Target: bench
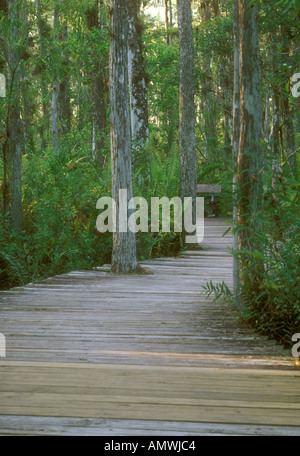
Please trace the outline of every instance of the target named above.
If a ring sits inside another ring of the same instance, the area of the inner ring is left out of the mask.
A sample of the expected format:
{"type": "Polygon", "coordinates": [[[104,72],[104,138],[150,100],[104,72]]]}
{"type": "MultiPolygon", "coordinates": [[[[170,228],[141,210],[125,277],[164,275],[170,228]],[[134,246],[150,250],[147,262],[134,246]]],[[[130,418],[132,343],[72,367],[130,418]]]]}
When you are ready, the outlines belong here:
{"type": "Polygon", "coordinates": [[[211,195],[211,199],[209,203],[210,209],[208,217],[215,217],[214,210],[214,198],[215,194],[219,194],[222,193],[222,186],[217,186],[206,184],[198,184],[197,187],[197,194],[205,194],[210,193],[211,195]]]}

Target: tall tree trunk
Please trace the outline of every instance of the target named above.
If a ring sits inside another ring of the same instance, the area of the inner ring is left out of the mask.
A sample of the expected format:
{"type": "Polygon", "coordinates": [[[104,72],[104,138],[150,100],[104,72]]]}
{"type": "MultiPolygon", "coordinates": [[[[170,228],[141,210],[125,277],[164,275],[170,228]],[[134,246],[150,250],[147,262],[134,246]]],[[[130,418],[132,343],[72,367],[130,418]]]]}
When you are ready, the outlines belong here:
{"type": "MultiPolygon", "coordinates": [[[[3,181],[1,186],[3,201],[3,216],[7,213],[9,209],[9,193],[8,170],[8,151],[9,145],[8,138],[9,130],[8,132],[9,102],[8,105],[8,111],[4,119],[0,119],[0,124],[1,132],[2,136],[0,140],[0,145],[2,150],[3,166],[3,181]]],[[[0,3],[0,21],[4,20],[8,14],[8,5],[7,0],[3,0],[0,3]]],[[[7,62],[1,59],[0,64],[0,73],[5,74],[7,66],[7,62]]],[[[6,96],[10,98],[10,88],[8,94],[5,86],[4,93],[6,96]]],[[[5,49],[4,42],[1,46],[1,51],[5,49]]],[[[0,82],[3,83],[3,76],[0,82]]],[[[6,81],[4,77],[4,84],[6,84],[6,81]]]]}
{"type": "Polygon", "coordinates": [[[29,29],[28,16],[27,5],[25,4],[21,13],[23,26],[22,31],[23,41],[22,39],[23,47],[22,53],[24,56],[24,61],[20,69],[21,90],[22,100],[22,121],[23,125],[24,145],[24,152],[27,153],[29,148],[32,151],[34,151],[34,144],[32,128],[32,102],[31,95],[29,89],[29,83],[27,74],[27,70],[26,61],[28,57],[28,47],[29,29]]]}
{"type": "MultiPolygon", "coordinates": [[[[171,31],[173,28],[173,11],[172,0],[169,0],[169,30],[171,31]]],[[[172,44],[172,36],[173,35],[169,34],[169,44],[172,44]]]]}
{"type": "MultiPolygon", "coordinates": [[[[265,103],[264,122],[264,140],[267,145],[269,151],[270,149],[271,151],[271,144],[270,146],[271,138],[271,123],[270,118],[271,118],[270,114],[271,106],[270,102],[271,92],[271,82],[267,82],[266,87],[265,103]]],[[[271,72],[272,70],[272,57],[273,51],[269,48],[267,52],[267,64],[270,70],[271,72]]],[[[268,38],[272,43],[272,33],[268,33],[268,38]]]]}
{"type": "Polygon", "coordinates": [[[137,164],[140,155],[149,137],[148,116],[148,101],[144,63],[142,44],[142,27],[139,16],[140,6],[140,0],[131,0],[129,3],[129,24],[128,47],[128,67],[129,83],[130,105],[131,131],[133,155],[133,167],[137,164]]]}
{"type": "Polygon", "coordinates": [[[203,98],[205,122],[205,131],[206,147],[207,149],[206,154],[210,162],[217,159],[217,137],[215,119],[216,119],[215,112],[215,100],[213,82],[213,78],[211,64],[211,55],[206,52],[205,57],[205,81],[203,93],[204,97],[203,98]]]}
{"type": "Polygon", "coordinates": [[[179,95],[179,142],[181,170],[180,189],[180,198],[193,197],[193,223],[196,224],[196,203],[197,181],[197,165],[196,152],[195,129],[194,73],[194,49],[192,25],[191,0],[177,0],[178,23],[179,35],[179,58],[180,72],[179,95]]]}
{"type": "Polygon", "coordinates": [[[223,119],[224,147],[224,152],[228,155],[232,153],[231,144],[231,132],[232,124],[231,109],[230,102],[232,98],[230,95],[232,94],[231,80],[231,76],[232,62],[228,60],[228,56],[224,56],[220,62],[219,67],[219,71],[220,81],[219,79],[220,93],[219,97],[222,99],[223,119]]]}
{"type": "MultiPolygon", "coordinates": [[[[280,99],[278,94],[276,88],[274,88],[273,97],[273,104],[272,127],[273,152],[274,155],[272,163],[272,185],[274,190],[278,189],[279,172],[280,162],[280,110],[279,101],[280,99]]],[[[273,197],[276,200],[275,194],[273,197]]]]}
{"type": "Polygon", "coordinates": [[[280,219],[278,215],[279,206],[280,202],[278,198],[278,191],[280,180],[280,172],[281,174],[280,164],[281,159],[280,146],[280,98],[276,88],[274,88],[273,95],[273,104],[272,127],[273,153],[272,168],[272,186],[273,190],[272,196],[273,216],[275,224],[277,228],[277,234],[280,238],[282,234],[280,219]]]}
{"type": "MultiPolygon", "coordinates": [[[[60,81],[58,68],[56,68],[54,78],[52,95],[51,110],[52,135],[53,143],[53,154],[58,156],[60,147],[59,134],[59,124],[58,126],[59,118],[59,103],[60,81]]],[[[57,1],[55,5],[54,16],[54,33],[57,44],[59,41],[59,24],[58,5],[57,1]]]]}
{"type": "Polygon", "coordinates": [[[97,69],[94,76],[92,83],[93,112],[94,117],[93,122],[94,133],[93,152],[93,158],[96,163],[102,168],[105,164],[105,157],[104,153],[105,145],[106,112],[105,99],[105,83],[104,70],[100,61],[96,66],[97,69]]]}
{"type": "Polygon", "coordinates": [[[293,118],[291,110],[289,103],[289,99],[287,95],[283,95],[282,104],[282,108],[284,127],[285,131],[286,153],[287,159],[292,169],[296,164],[296,156],[295,152],[296,150],[295,135],[293,118]]]}
{"type": "MultiPolygon", "coordinates": [[[[272,189],[273,187],[272,198],[273,214],[274,222],[277,228],[277,234],[280,238],[282,234],[280,219],[278,215],[279,206],[280,202],[278,198],[278,190],[281,177],[280,178],[281,169],[280,171],[281,153],[281,143],[282,135],[280,123],[281,122],[280,115],[280,96],[278,87],[277,87],[276,82],[273,86],[272,103],[272,139],[273,147],[272,170],[272,189]]],[[[273,74],[278,74],[279,70],[278,63],[274,57],[274,51],[270,59],[271,67],[273,74]]],[[[279,47],[276,32],[271,33],[272,41],[275,45],[278,53],[279,47]]]]}
{"type": "Polygon", "coordinates": [[[60,112],[59,116],[61,127],[61,133],[63,136],[70,133],[71,125],[71,119],[72,115],[70,97],[70,74],[69,76],[70,68],[69,70],[70,65],[68,53],[65,50],[65,46],[67,42],[68,38],[68,26],[66,21],[64,20],[61,25],[60,44],[62,49],[61,54],[62,70],[62,75],[60,79],[59,98],[59,102],[60,112]]]}
{"type": "Polygon", "coordinates": [[[245,227],[239,233],[239,246],[240,250],[247,249],[253,250],[258,248],[254,241],[259,225],[256,217],[261,207],[261,197],[260,193],[261,185],[261,145],[262,123],[261,92],[261,80],[259,46],[258,37],[257,12],[257,4],[250,6],[250,0],[239,0],[240,57],[240,89],[241,95],[240,99],[241,107],[240,136],[238,158],[238,170],[239,198],[238,211],[239,225],[245,227]]]}
{"type": "MultiPolygon", "coordinates": [[[[289,101],[289,93],[283,93],[282,100],[282,109],[284,128],[285,132],[286,154],[287,160],[291,168],[294,168],[296,164],[296,153],[295,155],[296,148],[294,124],[292,112],[290,108],[289,101]]],[[[288,38],[292,35],[289,25],[284,25],[286,26],[282,26],[281,34],[282,38],[282,46],[285,58],[285,62],[289,60],[290,56],[291,48],[291,40],[288,38]]]]}
{"type": "MultiPolygon", "coordinates": [[[[215,110],[215,100],[213,76],[211,63],[212,59],[212,56],[210,51],[204,53],[204,66],[205,78],[202,91],[204,115],[204,127],[205,149],[205,155],[208,160],[211,161],[218,159],[217,153],[218,149],[216,126],[215,119],[216,119],[215,110]]],[[[200,13],[202,22],[205,22],[210,19],[213,14],[215,16],[219,14],[218,3],[216,0],[200,0],[200,13]]]]}
{"type": "Polygon", "coordinates": [[[166,38],[166,42],[168,46],[170,44],[169,29],[169,22],[168,7],[169,9],[168,1],[170,0],[165,0],[165,24],[166,38]]]}
{"type": "MultiPolygon", "coordinates": [[[[47,145],[46,136],[48,130],[48,126],[50,123],[50,116],[48,102],[48,88],[46,79],[45,78],[44,67],[43,65],[41,76],[41,84],[42,106],[43,118],[41,123],[40,134],[42,149],[45,150],[47,145]]],[[[36,0],[37,23],[39,38],[40,56],[42,61],[44,62],[46,57],[46,53],[44,39],[44,29],[42,17],[41,0],[36,0]]]]}
{"type": "Polygon", "coordinates": [[[126,222],[128,215],[128,210],[122,211],[122,202],[124,207],[133,196],[131,163],[130,140],[129,104],[128,89],[128,0],[111,0],[111,34],[110,57],[110,97],[111,119],[111,150],[112,172],[112,196],[116,206],[116,231],[113,236],[112,271],[129,273],[137,270],[138,266],[136,254],[136,234],[128,230],[128,226],[126,222]]]}
{"type": "MultiPolygon", "coordinates": [[[[100,167],[103,167],[105,162],[104,150],[105,144],[106,110],[105,101],[105,78],[103,64],[98,57],[96,62],[94,62],[94,68],[91,77],[91,92],[93,103],[93,157],[96,163],[98,163],[100,167]]],[[[86,13],[88,26],[89,30],[97,29],[101,29],[101,16],[102,0],[100,3],[100,19],[99,16],[99,11],[98,0],[95,0],[94,4],[86,13]]]]}
{"type": "Polygon", "coordinates": [[[9,0],[8,5],[8,15],[10,22],[10,34],[8,47],[9,85],[11,88],[9,103],[8,128],[9,160],[10,201],[11,205],[11,213],[12,227],[17,230],[21,228],[23,219],[22,206],[22,130],[21,117],[20,94],[20,61],[21,57],[20,44],[20,18],[18,0],[9,0]]]}
{"type": "Polygon", "coordinates": [[[268,144],[268,148],[270,149],[269,143],[270,143],[271,134],[270,121],[270,86],[269,83],[266,89],[265,109],[264,126],[264,139],[267,144],[268,144]]]}
{"type": "Polygon", "coordinates": [[[233,7],[233,27],[234,49],[234,80],[233,103],[233,122],[232,143],[233,165],[233,221],[234,227],[233,248],[234,252],[233,261],[233,289],[234,303],[237,308],[240,306],[240,273],[238,253],[238,231],[236,230],[238,221],[237,194],[238,168],[239,136],[240,138],[240,66],[239,62],[240,56],[239,27],[239,9],[238,0],[234,0],[233,7]]]}

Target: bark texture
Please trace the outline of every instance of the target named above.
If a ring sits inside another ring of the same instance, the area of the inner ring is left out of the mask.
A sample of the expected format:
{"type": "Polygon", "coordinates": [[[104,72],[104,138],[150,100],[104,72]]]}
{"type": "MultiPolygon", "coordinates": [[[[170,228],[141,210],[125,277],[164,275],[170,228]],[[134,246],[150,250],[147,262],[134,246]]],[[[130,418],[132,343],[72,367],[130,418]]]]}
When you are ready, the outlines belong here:
{"type": "Polygon", "coordinates": [[[192,27],[191,0],[177,0],[178,23],[179,33],[179,50],[180,72],[179,95],[179,143],[181,171],[180,194],[180,198],[189,197],[193,197],[193,223],[196,223],[196,203],[197,181],[197,169],[196,150],[195,131],[194,70],[194,48],[192,27]]]}
{"type": "Polygon", "coordinates": [[[238,211],[239,225],[247,228],[239,231],[239,247],[241,251],[245,248],[252,250],[254,247],[253,242],[253,236],[257,227],[256,215],[258,214],[261,204],[260,190],[261,160],[262,113],[261,100],[261,77],[259,47],[258,36],[257,13],[257,4],[250,6],[250,0],[239,0],[239,20],[240,42],[240,97],[241,109],[240,132],[238,159],[238,165],[239,203],[238,211]]]}
{"type": "MultiPolygon", "coordinates": [[[[237,226],[238,219],[237,196],[238,164],[239,141],[240,131],[240,52],[239,29],[239,9],[238,0],[234,0],[233,7],[233,28],[234,50],[234,79],[233,102],[233,124],[232,143],[233,165],[233,219],[234,227],[237,226]]],[[[240,304],[240,281],[239,260],[237,255],[234,255],[233,260],[233,287],[234,303],[237,308],[240,304]]],[[[238,232],[234,231],[233,247],[234,251],[238,252],[238,232]]]]}
{"type": "Polygon", "coordinates": [[[139,149],[143,148],[149,136],[148,119],[148,101],[146,83],[146,77],[144,67],[144,63],[142,43],[142,25],[139,17],[140,9],[140,0],[131,0],[129,3],[128,58],[129,91],[130,95],[130,108],[131,130],[131,135],[133,142],[133,149],[138,157],[139,149]]]}
{"type": "Polygon", "coordinates": [[[120,213],[121,204],[119,190],[127,190],[127,202],[133,197],[132,182],[130,139],[129,103],[128,88],[128,0],[111,0],[111,36],[110,59],[110,96],[111,118],[111,148],[112,170],[112,196],[116,204],[116,231],[113,236],[112,271],[128,273],[137,271],[138,265],[136,255],[136,235],[127,229],[125,219],[129,216],[128,211],[124,214],[120,213]],[[120,232],[122,229],[122,225],[125,232],[120,232]]]}
{"type": "Polygon", "coordinates": [[[17,230],[21,228],[23,219],[22,208],[22,128],[20,98],[20,62],[21,58],[20,41],[20,20],[18,0],[9,0],[8,5],[8,15],[10,22],[10,37],[8,47],[9,87],[10,85],[8,124],[8,140],[9,162],[10,201],[11,207],[11,215],[12,227],[17,230]]]}
{"type": "MultiPolygon", "coordinates": [[[[46,150],[46,137],[47,127],[50,122],[50,116],[49,109],[47,101],[48,97],[48,88],[43,69],[42,68],[41,81],[42,108],[43,112],[43,121],[41,126],[40,133],[42,148],[46,150]]],[[[40,50],[41,60],[44,61],[46,57],[46,53],[44,41],[44,26],[42,18],[41,0],[36,0],[37,22],[38,31],[39,37],[39,44],[40,50]]]]}
{"type": "MultiPolygon", "coordinates": [[[[59,118],[59,104],[60,82],[59,73],[56,67],[55,73],[52,91],[51,112],[51,125],[53,145],[53,154],[58,156],[60,147],[59,132],[59,124],[58,126],[59,118]]],[[[57,44],[59,40],[59,24],[58,7],[56,3],[54,13],[54,32],[57,44]]]]}
{"type": "MultiPolygon", "coordinates": [[[[216,127],[216,109],[215,92],[213,80],[212,65],[211,67],[212,55],[210,50],[204,53],[204,78],[202,91],[204,118],[204,128],[205,150],[205,156],[208,161],[213,161],[218,159],[217,155],[218,153],[218,145],[216,127]]],[[[202,22],[206,22],[219,14],[218,1],[214,0],[200,0],[199,10],[202,22]]]]}
{"type": "Polygon", "coordinates": [[[67,135],[70,131],[72,114],[70,96],[70,64],[69,57],[68,53],[65,48],[68,38],[68,26],[66,20],[64,20],[61,25],[61,29],[59,35],[61,51],[61,69],[62,69],[61,73],[59,93],[59,106],[60,110],[59,114],[61,135],[67,135]]]}
{"type": "MultiPolygon", "coordinates": [[[[93,157],[96,163],[98,163],[100,167],[103,167],[105,162],[105,156],[103,152],[105,145],[106,112],[105,99],[105,74],[102,62],[98,57],[94,63],[93,73],[90,75],[91,81],[91,92],[93,104],[93,157]]],[[[100,11],[99,11],[98,0],[95,0],[94,5],[87,10],[86,14],[88,27],[91,32],[93,29],[100,30],[101,28],[101,23],[99,15],[101,12],[102,2],[100,2],[100,11]]]]}

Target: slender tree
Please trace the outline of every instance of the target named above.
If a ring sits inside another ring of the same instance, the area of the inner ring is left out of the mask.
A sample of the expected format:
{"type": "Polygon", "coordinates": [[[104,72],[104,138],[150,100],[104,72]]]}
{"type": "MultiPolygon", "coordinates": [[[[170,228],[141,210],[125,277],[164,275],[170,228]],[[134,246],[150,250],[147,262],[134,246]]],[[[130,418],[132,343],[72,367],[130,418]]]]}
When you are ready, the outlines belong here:
{"type": "Polygon", "coordinates": [[[137,160],[138,162],[139,154],[143,149],[149,137],[148,116],[148,101],[144,63],[142,44],[142,24],[139,16],[140,12],[140,0],[131,0],[129,3],[129,24],[128,47],[128,67],[129,83],[130,105],[131,133],[133,149],[133,165],[134,167],[137,160]]]}
{"type": "Polygon", "coordinates": [[[247,249],[254,250],[256,247],[254,242],[255,234],[259,226],[258,221],[256,217],[261,207],[261,197],[260,193],[261,185],[261,172],[262,152],[261,147],[262,125],[261,88],[261,76],[257,18],[258,8],[257,4],[251,5],[251,0],[239,0],[239,22],[240,44],[240,107],[241,111],[239,147],[238,158],[238,174],[239,196],[238,212],[239,224],[245,228],[239,231],[239,246],[240,250],[247,249]]]}
{"type": "Polygon", "coordinates": [[[194,62],[194,49],[192,25],[191,0],[177,0],[178,23],[179,35],[179,58],[180,72],[179,95],[179,142],[181,170],[180,191],[181,198],[189,197],[193,197],[193,222],[196,223],[195,217],[196,207],[197,181],[197,165],[196,152],[195,129],[195,125],[194,62]]]}
{"type": "MultiPolygon", "coordinates": [[[[285,131],[286,151],[286,156],[289,163],[291,167],[295,167],[296,163],[296,157],[295,153],[296,149],[295,137],[294,122],[292,110],[290,106],[289,97],[289,91],[282,94],[282,114],[285,131]]],[[[286,24],[281,26],[282,47],[284,55],[284,61],[289,63],[291,56],[290,58],[292,43],[292,35],[291,28],[286,24]]]]}
{"type": "Polygon", "coordinates": [[[169,29],[169,0],[164,0],[165,4],[165,24],[166,38],[166,42],[168,46],[170,44],[169,29]]]}
{"type": "MultiPolygon", "coordinates": [[[[1,187],[3,200],[3,215],[7,213],[9,208],[9,193],[8,170],[8,150],[9,146],[8,135],[9,134],[8,127],[8,123],[9,111],[0,120],[1,135],[0,144],[2,150],[3,168],[3,179],[1,187]]],[[[5,23],[5,19],[7,19],[8,13],[8,5],[7,0],[2,0],[0,3],[0,18],[3,24],[5,23]]],[[[0,62],[0,70],[1,74],[5,74],[7,69],[7,63],[4,57],[0,62]]],[[[1,47],[1,51],[4,55],[7,50],[5,44],[0,42],[1,47]]],[[[8,95],[10,98],[10,89],[8,95]]]]}
{"type": "MultiPolygon", "coordinates": [[[[216,125],[216,106],[215,99],[214,82],[212,68],[212,51],[209,49],[204,52],[204,63],[203,67],[204,73],[204,78],[202,91],[204,118],[205,157],[210,161],[212,161],[217,158],[217,150],[218,146],[216,125]]],[[[200,0],[200,13],[202,22],[205,22],[219,14],[218,4],[215,0],[211,2],[210,0],[200,0]]]]}
{"type": "MultiPolygon", "coordinates": [[[[234,79],[233,102],[233,126],[232,143],[233,165],[233,218],[234,228],[236,228],[238,220],[237,197],[238,163],[239,142],[240,132],[240,52],[239,29],[239,7],[238,0],[234,0],[233,5],[233,29],[234,51],[234,79]]],[[[239,308],[240,283],[239,260],[237,255],[238,249],[238,231],[235,229],[234,234],[233,247],[235,254],[233,258],[233,290],[235,306],[239,308]]]]}
{"type": "Polygon", "coordinates": [[[43,118],[41,122],[40,133],[42,148],[45,149],[46,147],[46,137],[47,127],[50,122],[50,116],[48,102],[48,87],[44,72],[46,55],[45,42],[46,27],[42,17],[42,13],[41,0],[36,0],[37,24],[39,40],[40,58],[42,63],[41,74],[41,84],[42,106],[43,118]]]}
{"type": "MultiPolygon", "coordinates": [[[[93,62],[93,67],[90,74],[91,84],[91,92],[93,104],[93,157],[96,163],[102,168],[105,162],[105,157],[103,153],[105,142],[106,113],[105,96],[105,73],[102,60],[98,57],[93,62]]],[[[86,15],[88,28],[90,31],[97,30],[97,31],[101,30],[101,17],[103,4],[100,1],[100,12],[99,9],[99,4],[98,0],[95,0],[93,5],[87,10],[86,15]]]]}
{"type": "MultiPolygon", "coordinates": [[[[173,26],[173,11],[172,0],[169,0],[169,29],[172,30],[173,26]]],[[[169,43],[172,44],[172,35],[169,35],[169,43]]]]}
{"type": "MultiPolygon", "coordinates": [[[[51,115],[52,134],[53,146],[53,154],[58,156],[59,152],[60,143],[59,138],[59,107],[60,79],[59,72],[58,63],[56,63],[56,67],[54,73],[54,80],[52,90],[51,115]]],[[[56,44],[56,51],[58,54],[59,32],[59,21],[58,2],[56,2],[54,12],[54,36],[56,44]]]]}
{"type": "Polygon", "coordinates": [[[111,34],[110,57],[110,98],[111,120],[111,151],[112,173],[112,196],[116,206],[116,230],[113,236],[112,271],[130,273],[136,271],[138,267],[136,252],[136,238],[135,233],[129,231],[127,222],[128,216],[127,204],[133,195],[132,183],[131,156],[128,84],[128,0],[111,0],[111,34]]]}
{"type": "Polygon", "coordinates": [[[22,198],[22,126],[21,115],[20,92],[20,68],[21,54],[20,43],[22,39],[20,32],[21,28],[20,23],[19,0],[8,0],[8,16],[10,23],[10,36],[8,42],[8,53],[9,85],[10,88],[9,97],[8,129],[7,133],[9,157],[9,173],[11,213],[12,227],[17,230],[21,228],[23,219],[22,198]]]}
{"type": "Polygon", "coordinates": [[[60,29],[59,38],[61,50],[61,72],[59,92],[59,117],[61,126],[60,130],[62,135],[65,135],[70,132],[72,114],[70,96],[70,64],[68,52],[66,50],[66,45],[68,38],[68,27],[67,20],[63,17],[60,29]]]}
{"type": "Polygon", "coordinates": [[[28,149],[34,151],[35,146],[33,136],[32,113],[32,109],[33,105],[30,88],[29,77],[29,70],[27,62],[30,57],[29,43],[29,39],[30,29],[28,17],[28,6],[24,1],[23,7],[21,12],[22,26],[22,59],[20,73],[21,84],[20,84],[22,100],[22,119],[24,139],[24,152],[27,153],[28,149]]]}

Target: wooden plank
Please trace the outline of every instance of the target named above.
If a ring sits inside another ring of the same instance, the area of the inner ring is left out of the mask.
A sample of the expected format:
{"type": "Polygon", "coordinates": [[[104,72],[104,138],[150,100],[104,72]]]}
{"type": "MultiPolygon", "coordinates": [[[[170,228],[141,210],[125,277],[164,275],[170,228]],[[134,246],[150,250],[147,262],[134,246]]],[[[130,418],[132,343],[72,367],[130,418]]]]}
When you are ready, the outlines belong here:
{"type": "Polygon", "coordinates": [[[31,406],[23,407],[18,405],[5,407],[1,408],[3,414],[9,414],[37,416],[68,417],[97,418],[121,419],[177,421],[181,420],[184,422],[190,421],[203,423],[247,424],[280,426],[283,422],[285,426],[299,426],[299,412],[286,411],[276,410],[276,413],[262,413],[260,409],[250,409],[232,408],[222,408],[224,407],[213,408],[205,407],[201,408],[184,406],[180,407],[172,405],[155,405],[147,404],[143,410],[140,405],[130,404],[126,404],[122,408],[120,404],[114,405],[110,403],[105,404],[101,404],[101,408],[92,408],[88,405],[82,407],[76,404],[67,404],[63,402],[55,404],[48,404],[42,407],[31,406]]]}
{"type": "Polygon", "coordinates": [[[50,436],[54,435],[71,436],[177,436],[245,436],[270,436],[274,435],[291,436],[300,436],[300,427],[272,426],[237,425],[210,423],[177,422],[140,420],[95,419],[44,417],[15,416],[5,415],[0,418],[0,434],[11,435],[25,435],[50,436]]]}
{"type": "MultiPolygon", "coordinates": [[[[221,391],[215,387],[208,388],[204,386],[201,389],[202,396],[207,400],[218,401],[219,405],[224,401],[234,401],[239,403],[246,402],[251,405],[255,402],[259,404],[263,403],[270,404],[274,409],[278,403],[280,409],[288,404],[299,405],[300,397],[300,393],[295,394],[294,390],[290,390],[279,393],[272,390],[272,394],[266,395],[262,388],[255,389],[255,394],[247,389],[231,391],[234,389],[226,387],[221,391]],[[281,408],[279,404],[283,404],[281,408]]],[[[1,391],[10,394],[14,393],[18,394],[29,393],[58,394],[64,395],[67,394],[73,394],[79,396],[84,396],[87,392],[87,387],[83,385],[73,386],[31,384],[12,383],[14,384],[5,383],[1,383],[1,391]]],[[[199,400],[199,391],[184,389],[179,390],[177,389],[168,390],[139,388],[134,390],[135,397],[145,397],[149,396],[153,399],[158,397],[171,398],[176,394],[176,398],[187,399],[194,399],[199,400]]],[[[123,387],[116,388],[108,386],[88,386],[88,393],[91,395],[107,397],[114,396],[121,397],[128,396],[129,393],[128,388],[123,387]]]]}
{"type": "Polygon", "coordinates": [[[0,414],[11,415],[56,416],[132,419],[194,422],[229,423],[264,425],[278,425],[298,426],[300,413],[300,404],[298,391],[300,372],[283,370],[276,371],[260,370],[202,368],[183,368],[150,366],[110,365],[56,363],[54,367],[52,363],[7,363],[1,363],[1,382],[6,384],[10,390],[0,392],[0,414]],[[225,393],[223,397],[213,397],[213,391],[225,393]],[[58,385],[63,386],[62,390],[48,389],[51,384],[53,388],[58,385]],[[25,391],[24,385],[31,385],[32,391],[25,391]],[[93,386],[95,394],[90,394],[93,386]],[[207,398],[207,391],[212,392],[207,398]],[[277,402],[272,398],[278,396],[277,402]],[[80,395],[77,387],[81,388],[80,395]]]}
{"type": "MultiPolygon", "coordinates": [[[[271,409],[276,409],[279,414],[283,409],[287,413],[293,415],[294,411],[299,418],[300,402],[295,403],[291,401],[285,402],[267,402],[266,400],[258,401],[254,399],[250,400],[218,399],[200,399],[196,397],[191,398],[170,396],[166,398],[165,394],[157,395],[149,394],[153,392],[147,390],[148,395],[135,394],[135,390],[131,395],[126,394],[118,395],[111,395],[106,392],[102,394],[89,394],[85,391],[82,395],[75,393],[66,392],[62,393],[44,392],[28,392],[12,391],[0,392],[0,407],[14,407],[15,404],[20,407],[25,407],[34,405],[41,407],[65,404],[66,407],[76,407],[74,408],[87,407],[90,409],[103,409],[108,404],[117,405],[121,407],[129,403],[144,406],[145,404],[150,405],[185,407],[186,406],[195,407],[199,409],[205,407],[214,408],[259,409],[263,415],[265,408],[267,413],[272,413],[271,409]]],[[[250,415],[253,412],[248,410],[250,415]]]]}

